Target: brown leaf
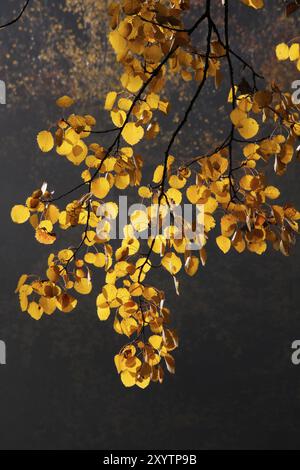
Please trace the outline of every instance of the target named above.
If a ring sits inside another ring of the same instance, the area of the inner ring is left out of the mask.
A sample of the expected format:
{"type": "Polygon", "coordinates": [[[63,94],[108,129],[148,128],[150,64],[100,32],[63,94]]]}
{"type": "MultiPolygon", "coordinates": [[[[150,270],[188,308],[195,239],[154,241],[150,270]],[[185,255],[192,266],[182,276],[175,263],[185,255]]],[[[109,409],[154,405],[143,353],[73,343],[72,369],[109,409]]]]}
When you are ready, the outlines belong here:
{"type": "Polygon", "coordinates": [[[286,7],[286,15],[287,17],[294,13],[295,12],[300,8],[300,5],[295,1],[291,1],[286,7]]]}

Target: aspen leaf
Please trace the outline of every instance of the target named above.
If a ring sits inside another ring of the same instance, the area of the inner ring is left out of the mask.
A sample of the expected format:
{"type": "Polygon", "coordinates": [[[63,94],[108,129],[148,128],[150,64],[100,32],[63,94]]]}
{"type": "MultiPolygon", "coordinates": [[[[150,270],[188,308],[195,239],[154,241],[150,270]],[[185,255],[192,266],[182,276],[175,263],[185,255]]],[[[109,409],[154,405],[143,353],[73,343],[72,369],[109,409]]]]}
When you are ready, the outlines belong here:
{"type": "Polygon", "coordinates": [[[242,0],[242,2],[250,7],[254,8],[255,9],[260,9],[264,7],[264,0],[242,0]]]}
{"type": "Polygon", "coordinates": [[[277,187],[272,186],[267,186],[265,189],[265,195],[270,199],[276,199],[280,196],[280,192],[277,187]]]}
{"type": "Polygon", "coordinates": [[[289,57],[291,61],[294,61],[299,59],[300,55],[300,47],[299,43],[294,43],[290,46],[289,51],[289,57]]]}
{"type": "Polygon", "coordinates": [[[15,293],[18,293],[20,289],[25,283],[28,278],[28,275],[26,274],[24,274],[20,276],[17,286],[15,290],[15,293]]]}
{"type": "Polygon", "coordinates": [[[167,353],[164,357],[167,368],[170,373],[174,374],[175,372],[175,361],[172,355],[168,354],[167,353]]]}
{"type": "Polygon", "coordinates": [[[172,188],[181,189],[185,186],[187,179],[181,176],[173,175],[169,178],[169,184],[172,188]]]}
{"type": "Polygon", "coordinates": [[[130,174],[125,171],[121,173],[120,173],[115,176],[115,182],[114,180],[115,187],[117,187],[119,189],[124,189],[128,187],[130,183],[130,174]]]}
{"type": "Polygon", "coordinates": [[[230,250],[231,244],[231,243],[230,239],[226,237],[221,235],[222,236],[220,236],[216,238],[216,242],[221,251],[225,254],[230,250]]]}
{"type": "Polygon", "coordinates": [[[31,317],[36,320],[38,320],[42,317],[43,311],[43,309],[40,305],[35,302],[30,302],[28,309],[28,312],[31,317]]]}
{"type": "Polygon", "coordinates": [[[133,212],[130,217],[130,220],[133,226],[136,231],[141,232],[147,229],[148,227],[148,218],[146,213],[140,210],[137,210],[133,212]]]}
{"type": "Polygon", "coordinates": [[[119,108],[120,109],[127,112],[128,111],[129,111],[132,105],[132,100],[125,98],[120,98],[118,102],[118,106],[119,108]]]}
{"type": "Polygon", "coordinates": [[[35,235],[36,240],[40,243],[42,244],[49,245],[53,244],[56,240],[56,236],[54,233],[50,233],[44,228],[39,228],[39,226],[36,230],[35,235]]]}
{"type": "Polygon", "coordinates": [[[288,59],[289,57],[289,46],[285,43],[281,43],[276,46],[276,56],[279,61],[283,61],[288,59]]]}
{"type": "Polygon", "coordinates": [[[89,252],[85,254],[84,259],[86,263],[90,264],[94,264],[95,262],[96,257],[95,253],[94,253],[89,252]]]}
{"type": "Polygon", "coordinates": [[[51,151],[54,146],[54,139],[50,131],[42,131],[38,133],[37,138],[37,142],[39,147],[42,152],[47,152],[51,151]]]}
{"type": "Polygon", "coordinates": [[[237,220],[235,216],[231,214],[225,214],[221,219],[221,229],[222,235],[227,236],[227,237],[232,236],[236,228],[237,220]]]}
{"type": "Polygon", "coordinates": [[[102,290],[103,292],[103,294],[107,302],[111,302],[116,298],[117,292],[117,288],[112,284],[108,284],[104,286],[102,290]]]}
{"type": "Polygon", "coordinates": [[[110,309],[107,305],[107,307],[99,307],[97,308],[97,312],[98,316],[101,321],[105,321],[109,318],[110,314],[110,309]]]}
{"type": "Polygon", "coordinates": [[[248,246],[248,250],[259,255],[263,254],[266,251],[267,247],[267,243],[264,241],[260,241],[262,242],[253,243],[249,243],[248,246]]]}
{"type": "Polygon", "coordinates": [[[197,204],[197,203],[201,196],[201,189],[199,186],[195,185],[192,185],[188,187],[186,192],[187,198],[192,204],[197,204]]]}
{"type": "Polygon", "coordinates": [[[182,266],[182,264],[181,260],[175,253],[171,252],[169,252],[163,257],[162,261],[162,265],[169,273],[173,275],[177,274],[180,270],[182,266]]]}
{"type": "Polygon", "coordinates": [[[138,377],[136,381],[136,384],[139,388],[144,389],[150,384],[150,376],[148,377],[138,377]]]}
{"type": "Polygon", "coordinates": [[[199,267],[199,258],[198,258],[195,256],[189,256],[186,261],[185,265],[185,269],[186,273],[190,276],[194,276],[197,272],[199,267]]]}
{"type": "Polygon", "coordinates": [[[135,145],[143,138],[144,134],[144,130],[142,126],[138,126],[134,123],[126,123],[123,130],[122,131],[122,136],[126,142],[130,145],[135,145]]]}
{"type": "Polygon", "coordinates": [[[81,279],[75,282],[74,285],[74,289],[79,293],[83,295],[87,295],[91,292],[92,288],[92,284],[90,280],[86,278],[81,278],[81,279]]]}
{"type": "MultiPolygon", "coordinates": [[[[272,100],[272,92],[271,92],[267,90],[263,90],[255,93],[253,99],[256,104],[260,107],[265,107],[271,104],[272,100]]],[[[254,145],[256,144],[251,144],[254,145]]]]}
{"type": "Polygon", "coordinates": [[[57,297],[57,308],[61,311],[65,313],[69,313],[73,310],[74,310],[77,304],[77,300],[73,297],[65,292],[57,297]]]}
{"type": "Polygon", "coordinates": [[[67,108],[73,105],[74,104],[74,100],[70,97],[66,95],[63,96],[57,99],[56,104],[59,107],[63,108],[67,108]]]}
{"type": "Polygon", "coordinates": [[[164,166],[162,165],[158,165],[155,170],[153,176],[153,182],[156,183],[160,183],[162,180],[164,170],[164,166]]]}
{"type": "Polygon", "coordinates": [[[106,257],[104,253],[97,253],[95,256],[95,258],[94,265],[99,268],[104,267],[106,264],[106,257]]]}
{"type": "Polygon", "coordinates": [[[160,349],[162,342],[162,337],[158,335],[153,335],[149,337],[149,343],[156,349],[160,349]]]}
{"type": "Polygon", "coordinates": [[[238,126],[240,122],[241,121],[247,117],[247,115],[245,112],[238,108],[235,108],[230,114],[230,118],[232,122],[235,126],[238,126]]]}
{"type": "Polygon", "coordinates": [[[117,59],[118,61],[122,59],[126,54],[128,50],[127,44],[127,40],[116,30],[113,31],[109,33],[109,40],[111,44],[117,55],[117,59]]]}
{"type": "Polygon", "coordinates": [[[142,186],[141,186],[138,191],[139,196],[142,198],[151,198],[153,193],[152,192],[148,187],[142,186]]]}
{"type": "Polygon", "coordinates": [[[109,92],[106,97],[104,108],[109,111],[112,110],[113,107],[116,99],[117,97],[117,93],[115,92],[109,92]]]}
{"type": "Polygon", "coordinates": [[[57,208],[54,204],[50,204],[46,210],[45,214],[45,218],[48,219],[54,224],[58,221],[59,217],[59,212],[60,214],[58,207],[57,208]]]}
{"type": "Polygon", "coordinates": [[[126,114],[124,111],[120,110],[112,110],[111,113],[111,117],[113,124],[117,127],[122,127],[124,123],[126,118],[126,114]]]}
{"type": "Polygon", "coordinates": [[[30,216],[30,212],[28,208],[26,206],[20,205],[16,205],[12,208],[11,213],[11,217],[14,223],[20,224],[24,223],[28,220],[30,216]]]}
{"type": "Polygon", "coordinates": [[[240,134],[244,139],[250,139],[254,137],[258,132],[259,130],[259,126],[256,120],[252,118],[245,118],[239,122],[238,127],[237,127],[240,134]]]}
{"type": "Polygon", "coordinates": [[[103,177],[100,177],[92,181],[91,186],[91,191],[93,195],[100,199],[104,199],[110,191],[110,187],[109,183],[107,179],[103,177]]]}
{"type": "Polygon", "coordinates": [[[240,180],[240,187],[245,190],[249,190],[248,191],[252,189],[251,185],[254,179],[255,178],[251,175],[244,175],[240,180]]]}
{"type": "Polygon", "coordinates": [[[141,88],[143,84],[143,81],[139,75],[131,75],[123,74],[121,78],[121,82],[124,88],[125,88],[132,93],[137,93],[141,88]]]}
{"type": "Polygon", "coordinates": [[[177,189],[173,188],[169,188],[166,193],[167,198],[168,202],[173,204],[178,205],[180,204],[182,200],[182,196],[181,192],[177,189]]]}
{"type": "Polygon", "coordinates": [[[40,296],[39,304],[42,308],[44,313],[45,313],[48,315],[52,315],[56,309],[57,308],[56,299],[57,298],[49,298],[42,296],[41,298],[40,296]]]}
{"type": "Polygon", "coordinates": [[[122,382],[125,387],[130,387],[134,386],[136,382],[135,375],[126,370],[122,372],[121,372],[120,376],[122,382]]]}

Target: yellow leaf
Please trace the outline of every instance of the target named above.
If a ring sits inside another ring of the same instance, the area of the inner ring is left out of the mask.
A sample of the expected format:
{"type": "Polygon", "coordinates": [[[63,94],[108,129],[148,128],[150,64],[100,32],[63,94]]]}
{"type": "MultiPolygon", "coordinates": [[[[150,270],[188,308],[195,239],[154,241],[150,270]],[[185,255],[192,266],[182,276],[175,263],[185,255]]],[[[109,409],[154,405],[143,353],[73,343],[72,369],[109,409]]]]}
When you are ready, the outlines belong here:
{"type": "Polygon", "coordinates": [[[109,34],[109,40],[111,44],[117,55],[117,60],[120,61],[126,54],[128,50],[127,43],[127,41],[116,29],[109,34]]]}
{"type": "Polygon", "coordinates": [[[101,321],[105,321],[109,318],[110,314],[110,310],[109,306],[105,307],[99,307],[97,308],[97,312],[98,316],[101,321]]]}
{"type": "Polygon", "coordinates": [[[149,340],[148,340],[152,347],[158,350],[160,349],[162,342],[162,337],[158,335],[153,335],[149,337],[149,340]]]}
{"type": "Polygon", "coordinates": [[[244,139],[248,139],[252,138],[257,134],[259,130],[259,126],[256,120],[252,118],[245,118],[239,122],[238,127],[237,127],[240,134],[244,139]]]}
{"type": "Polygon", "coordinates": [[[124,73],[121,78],[121,80],[122,86],[132,93],[134,93],[138,92],[141,88],[143,84],[143,81],[139,75],[133,76],[135,75],[129,75],[126,73],[124,73]]]}
{"type": "Polygon", "coordinates": [[[56,240],[56,235],[52,233],[50,233],[44,228],[37,228],[36,230],[35,237],[36,239],[39,243],[49,245],[53,244],[56,240]]]}
{"type": "Polygon", "coordinates": [[[281,43],[276,46],[276,56],[279,61],[283,61],[288,59],[289,57],[289,46],[285,43],[281,43]]]}
{"type": "Polygon", "coordinates": [[[122,131],[122,136],[126,142],[130,145],[135,145],[143,138],[144,134],[144,130],[142,126],[136,126],[135,123],[127,123],[122,131]]]}
{"type": "Polygon", "coordinates": [[[234,215],[230,214],[225,214],[221,219],[221,229],[222,235],[227,236],[227,237],[232,236],[234,232],[236,229],[237,221],[234,215]]]}
{"type": "Polygon", "coordinates": [[[199,267],[199,259],[195,256],[189,256],[186,261],[185,265],[185,269],[186,273],[190,276],[194,276],[197,272],[199,267]]]}
{"type": "Polygon", "coordinates": [[[173,188],[169,188],[166,193],[167,198],[168,202],[173,204],[178,205],[180,204],[182,200],[182,196],[181,192],[177,189],[173,188]]]}
{"type": "Polygon", "coordinates": [[[231,246],[231,242],[229,238],[226,237],[221,235],[222,236],[220,236],[216,238],[216,242],[221,251],[225,254],[229,251],[231,246]]]}
{"type": "Polygon", "coordinates": [[[124,123],[126,118],[126,114],[124,111],[120,110],[112,110],[111,113],[111,117],[113,124],[117,127],[122,127],[124,123]]]}
{"type": "Polygon", "coordinates": [[[139,196],[142,198],[151,198],[153,193],[152,192],[148,187],[142,186],[141,186],[138,191],[139,196]]]}
{"type": "Polygon", "coordinates": [[[65,292],[57,297],[57,308],[61,311],[65,313],[69,313],[70,312],[75,308],[77,304],[77,300],[73,297],[65,292]]]}
{"type": "Polygon", "coordinates": [[[230,114],[230,118],[232,122],[237,127],[240,122],[241,121],[247,117],[247,115],[245,112],[238,108],[235,108],[230,114]]]}
{"type": "Polygon", "coordinates": [[[169,179],[169,184],[172,188],[181,189],[185,186],[187,179],[180,175],[179,176],[175,175],[172,175],[169,179]]]}
{"type": "Polygon", "coordinates": [[[137,378],[136,383],[136,384],[139,388],[144,389],[150,384],[150,376],[148,377],[141,377],[137,378]]]}
{"type": "Polygon", "coordinates": [[[58,106],[62,108],[67,108],[73,105],[74,104],[74,100],[70,97],[66,95],[63,96],[57,99],[56,104],[58,106]]]}
{"type": "Polygon", "coordinates": [[[290,48],[289,51],[289,57],[291,61],[294,61],[299,59],[300,55],[300,47],[299,43],[293,43],[290,48]]]}
{"type": "Polygon", "coordinates": [[[28,208],[26,206],[20,205],[16,205],[12,208],[11,213],[11,217],[14,223],[20,224],[24,223],[28,220],[30,216],[30,212],[28,208]]]}
{"type": "Polygon", "coordinates": [[[103,290],[103,295],[107,302],[111,302],[116,298],[117,294],[117,288],[112,284],[107,284],[103,287],[102,292],[103,290]]]}
{"type": "Polygon", "coordinates": [[[120,109],[127,112],[128,111],[129,111],[132,105],[132,100],[125,98],[120,98],[118,101],[118,105],[119,109],[120,109]]]}
{"type": "Polygon", "coordinates": [[[106,263],[106,257],[104,253],[97,253],[95,257],[94,265],[99,268],[104,267],[106,263]]]}
{"type": "Polygon", "coordinates": [[[44,213],[45,219],[50,220],[54,225],[59,219],[59,210],[54,204],[50,204],[46,210],[45,215],[44,213]]]}
{"type": "Polygon", "coordinates": [[[108,111],[112,110],[113,107],[116,99],[117,97],[117,93],[113,91],[114,92],[109,92],[106,97],[105,106],[104,105],[106,111],[107,109],[108,111]]]}
{"type": "Polygon", "coordinates": [[[244,175],[240,180],[240,187],[245,190],[249,190],[248,191],[252,189],[251,185],[254,179],[255,178],[251,175],[244,175]]]}
{"type": "Polygon", "coordinates": [[[125,387],[130,387],[134,386],[136,382],[135,375],[130,373],[130,372],[126,370],[120,373],[122,374],[120,375],[121,379],[122,382],[125,387]]]}
{"type": "Polygon", "coordinates": [[[162,181],[163,174],[164,170],[164,166],[162,165],[158,165],[155,170],[153,176],[153,182],[156,183],[161,183],[162,181]]]}
{"type": "Polygon", "coordinates": [[[162,266],[169,272],[173,275],[177,274],[180,270],[182,266],[182,264],[181,260],[175,253],[171,252],[169,252],[163,257],[162,262],[162,266]]]}
{"type": "Polygon", "coordinates": [[[103,177],[101,177],[92,181],[91,186],[91,191],[93,195],[100,199],[102,199],[106,197],[110,189],[110,187],[109,183],[107,179],[103,177]]]}
{"type": "Polygon", "coordinates": [[[70,259],[72,259],[73,255],[74,254],[72,250],[68,249],[64,249],[59,251],[57,256],[61,263],[65,264],[69,262],[70,259]]]}
{"type": "Polygon", "coordinates": [[[248,246],[248,250],[255,253],[259,255],[263,254],[266,251],[267,247],[267,243],[264,241],[260,241],[262,242],[253,243],[249,243],[248,246]]]}
{"type": "Polygon", "coordinates": [[[36,320],[39,320],[41,317],[43,313],[43,309],[40,305],[35,302],[30,302],[28,309],[28,312],[31,317],[36,320]]]}
{"type": "Polygon", "coordinates": [[[56,302],[56,298],[49,298],[42,296],[39,301],[39,303],[45,313],[49,315],[52,315],[56,309],[57,305],[56,302]]]}
{"type": "Polygon", "coordinates": [[[20,276],[15,292],[16,293],[18,293],[20,289],[25,283],[28,277],[28,275],[26,274],[24,274],[20,276]]]}
{"type": "Polygon", "coordinates": [[[74,285],[74,289],[79,293],[83,295],[86,295],[90,293],[92,289],[92,284],[90,280],[86,278],[81,278],[81,279],[75,282],[74,285]]]}
{"type": "Polygon", "coordinates": [[[90,252],[86,253],[84,257],[84,261],[89,264],[94,264],[95,262],[96,257],[95,253],[91,253],[90,252]]]}
{"type": "Polygon", "coordinates": [[[251,6],[255,9],[260,9],[264,7],[264,0],[249,0],[249,2],[250,6],[251,6]]]}
{"type": "Polygon", "coordinates": [[[123,189],[127,188],[130,183],[130,175],[126,171],[121,173],[120,173],[115,176],[115,182],[114,180],[115,187],[117,187],[119,189],[123,189]]]}
{"type": "Polygon", "coordinates": [[[199,186],[195,185],[192,185],[188,187],[186,192],[187,198],[192,204],[196,204],[200,198],[201,196],[201,189],[199,186]]]}
{"type": "Polygon", "coordinates": [[[264,7],[264,0],[242,0],[242,2],[250,7],[254,8],[255,9],[260,9],[264,7]]]}
{"type": "Polygon", "coordinates": [[[146,213],[140,210],[136,210],[131,214],[130,219],[132,225],[136,231],[141,232],[147,229],[148,227],[148,218],[146,213]]]}
{"type": "Polygon", "coordinates": [[[265,195],[270,199],[276,199],[280,196],[280,192],[277,187],[272,186],[267,186],[265,189],[265,195]]]}
{"type": "Polygon", "coordinates": [[[54,139],[50,131],[42,131],[38,133],[37,138],[37,142],[39,147],[42,152],[47,152],[51,151],[54,146],[54,139]]]}

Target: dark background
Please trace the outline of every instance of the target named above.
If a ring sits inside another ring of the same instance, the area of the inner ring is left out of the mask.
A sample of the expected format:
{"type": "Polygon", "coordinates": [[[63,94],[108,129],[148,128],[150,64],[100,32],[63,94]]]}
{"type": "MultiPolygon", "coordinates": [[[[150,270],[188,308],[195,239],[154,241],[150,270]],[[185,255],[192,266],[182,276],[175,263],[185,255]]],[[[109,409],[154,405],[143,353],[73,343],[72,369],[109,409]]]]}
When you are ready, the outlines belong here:
{"type": "MultiPolygon", "coordinates": [[[[26,93],[12,66],[1,69],[6,82],[14,85],[7,97],[8,105],[0,107],[1,165],[0,207],[1,219],[1,237],[0,338],[7,343],[7,366],[0,366],[0,449],[276,449],[300,449],[300,368],[291,364],[291,342],[300,338],[300,299],[299,276],[300,247],[298,243],[289,259],[271,250],[264,256],[230,253],[224,256],[210,244],[208,263],[193,279],[182,276],[180,298],[175,295],[172,282],[167,276],[156,277],[156,282],[167,291],[168,305],[172,309],[174,323],[180,335],[180,346],[175,354],[177,366],[176,376],[167,375],[163,386],[154,384],[145,390],[123,388],[114,367],[113,358],[124,340],[113,332],[111,322],[100,323],[96,315],[94,299],[101,287],[101,275],[95,282],[95,291],[91,299],[82,298],[78,309],[68,316],[59,313],[36,322],[19,310],[18,299],[13,293],[19,275],[25,272],[43,272],[48,250],[35,244],[30,226],[14,226],[9,219],[11,206],[22,201],[46,178],[52,187],[62,188],[78,177],[78,170],[58,157],[40,154],[35,143],[35,134],[57,118],[52,95],[60,96],[68,91],[67,87],[57,90],[37,77],[37,94],[26,93]]],[[[246,45],[245,53],[247,58],[258,62],[258,67],[267,70],[274,61],[274,44],[296,37],[299,16],[287,21],[282,16],[282,1],[269,2],[267,12],[253,12],[242,7],[236,11],[232,33],[238,50],[246,45]]],[[[196,109],[192,121],[200,134],[205,125],[200,116],[204,108],[209,119],[208,132],[218,126],[222,95],[217,93],[215,105],[208,98],[196,109]]],[[[280,184],[285,198],[299,204],[299,162],[295,162],[280,184]]],[[[1,32],[1,51],[4,58],[5,42],[13,40],[22,47],[28,38],[25,34],[29,19],[24,16],[21,31],[18,26],[1,32]]],[[[35,61],[36,51],[28,49],[28,54],[24,53],[19,57],[19,68],[30,69],[30,61],[35,61]]],[[[100,105],[104,98],[98,95],[93,105],[86,101],[79,104],[87,111],[101,115],[100,105]]],[[[47,17],[39,16],[31,33],[36,43],[47,17]]],[[[146,150],[150,165],[162,159],[157,148],[146,150]]],[[[9,2],[1,15],[2,20],[10,18],[10,7],[18,8],[22,2],[9,2]]],[[[186,134],[177,148],[184,151],[192,134],[186,134]]],[[[176,91],[172,90],[175,110],[180,112],[181,106],[176,101],[176,91]]],[[[300,78],[294,67],[289,72],[294,79],[300,78]]],[[[47,1],[38,3],[45,9],[52,6],[47,1]]],[[[34,17],[34,5],[27,14],[34,17]]]]}

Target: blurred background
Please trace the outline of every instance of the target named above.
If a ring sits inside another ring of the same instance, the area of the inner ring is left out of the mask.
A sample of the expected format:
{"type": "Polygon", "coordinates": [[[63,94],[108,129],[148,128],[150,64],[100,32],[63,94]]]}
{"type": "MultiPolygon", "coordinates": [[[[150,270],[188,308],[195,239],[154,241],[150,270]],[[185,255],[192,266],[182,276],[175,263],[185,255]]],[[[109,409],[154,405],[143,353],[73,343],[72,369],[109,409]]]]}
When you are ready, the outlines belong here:
{"type": "MultiPolygon", "coordinates": [[[[0,105],[1,171],[0,199],[1,231],[0,338],[7,344],[7,366],[0,366],[0,449],[7,449],[276,449],[300,449],[300,368],[291,364],[291,343],[300,337],[300,300],[299,277],[300,243],[289,258],[271,251],[264,255],[230,253],[225,256],[216,249],[212,240],[208,247],[208,264],[193,278],[181,277],[181,297],[176,297],[172,277],[154,273],[154,281],[166,291],[167,301],[180,337],[180,347],[175,353],[177,368],[175,377],[167,374],[163,386],[154,384],[145,390],[123,388],[115,369],[113,357],[125,340],[113,332],[111,321],[100,323],[96,314],[95,299],[104,281],[100,274],[95,280],[93,296],[81,297],[78,308],[68,316],[59,313],[36,322],[19,310],[18,298],[13,294],[19,274],[27,272],[43,273],[49,250],[36,243],[30,225],[16,226],[10,220],[11,206],[21,202],[45,180],[59,192],[78,180],[81,170],[55,155],[41,154],[36,146],[36,134],[58,119],[55,98],[67,93],[78,100],[76,110],[95,115],[100,129],[108,124],[107,117],[102,110],[105,94],[118,84],[118,67],[106,38],[109,25],[106,0],[32,0],[22,19],[15,25],[0,31],[0,78],[7,84],[7,105],[0,105]]],[[[269,79],[290,89],[292,80],[300,79],[294,65],[276,63],[274,47],[277,43],[294,39],[299,33],[299,12],[286,19],[284,12],[284,1],[266,0],[266,9],[261,11],[250,10],[237,2],[231,2],[231,38],[234,49],[269,79]]],[[[229,123],[225,119],[228,85],[225,78],[221,90],[215,90],[213,84],[209,84],[176,146],[176,155],[188,159],[216,146],[229,123]]],[[[153,167],[162,160],[161,145],[170,135],[193,91],[193,85],[174,81],[169,83],[167,93],[172,102],[172,113],[161,122],[163,132],[157,142],[140,148],[146,164],[145,182],[149,181],[153,167]]],[[[286,200],[300,206],[299,182],[300,163],[296,161],[289,166],[289,171],[278,183],[286,200]]],[[[23,0],[7,0],[0,10],[0,24],[10,20],[22,6],[23,0]]],[[[203,0],[191,0],[192,10],[189,21],[201,11],[203,0]]],[[[221,1],[215,0],[215,15],[222,16],[221,1]]],[[[242,79],[245,72],[236,64],[237,75],[242,79]]],[[[104,146],[109,140],[98,140],[104,146]]]]}

